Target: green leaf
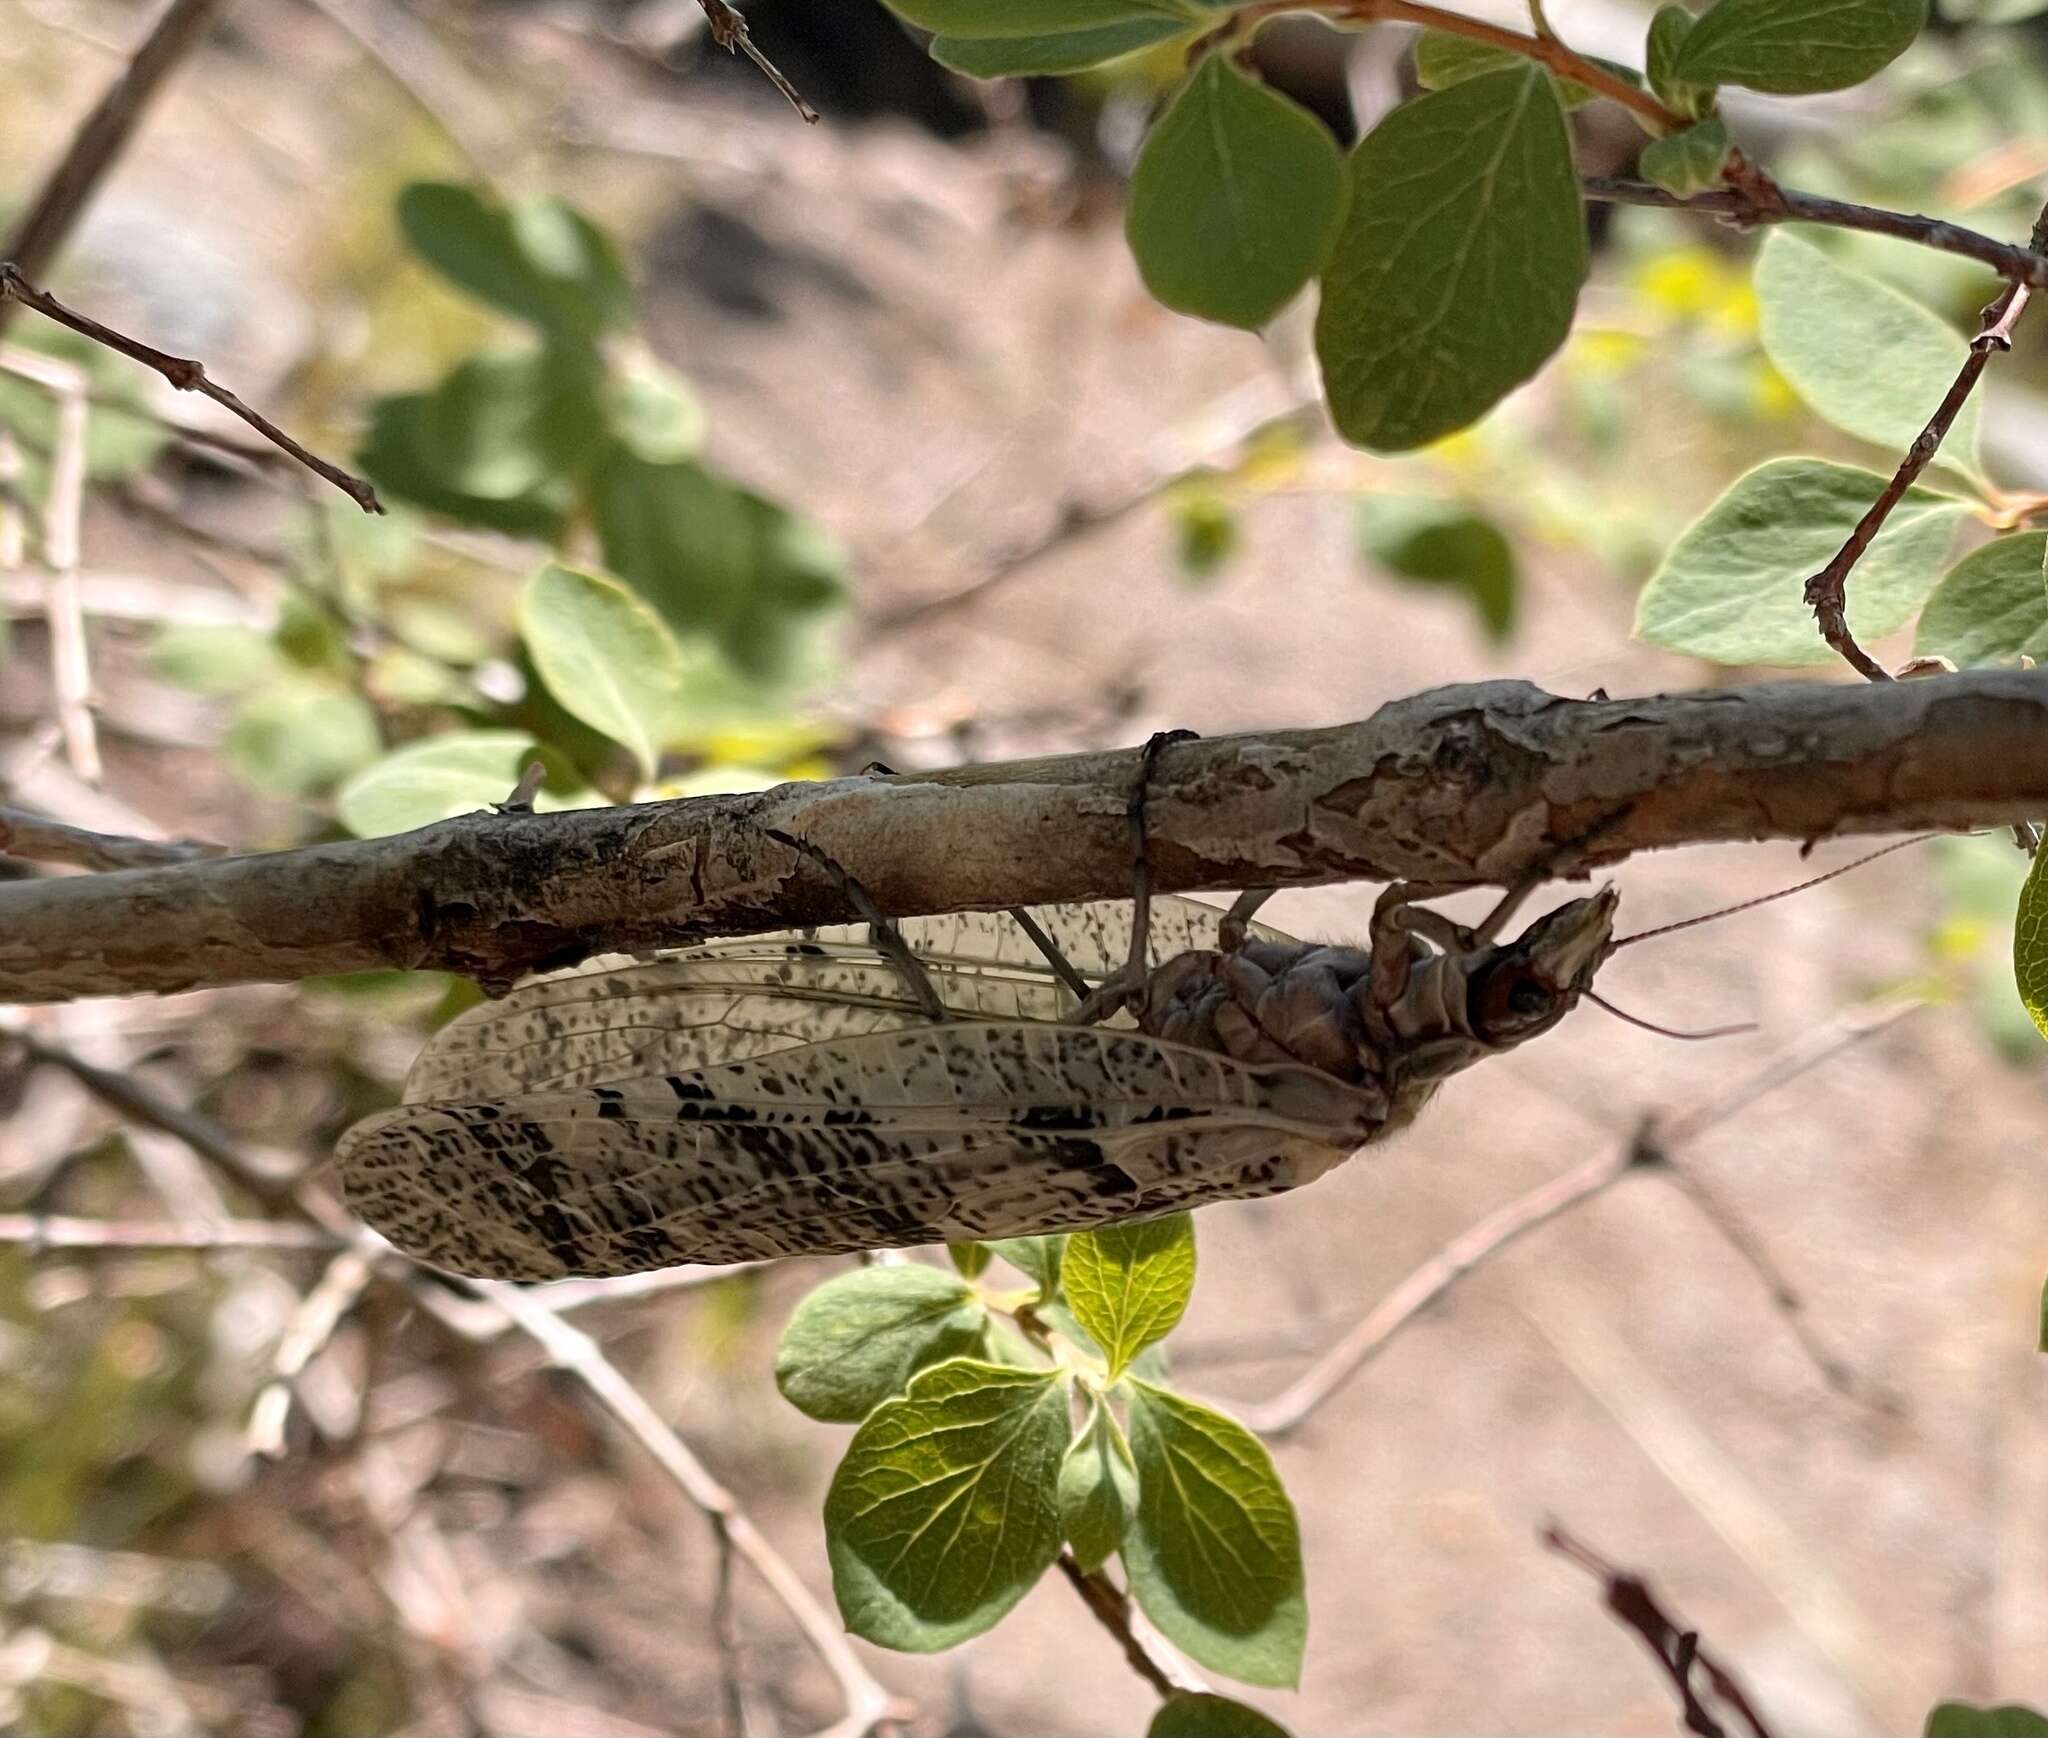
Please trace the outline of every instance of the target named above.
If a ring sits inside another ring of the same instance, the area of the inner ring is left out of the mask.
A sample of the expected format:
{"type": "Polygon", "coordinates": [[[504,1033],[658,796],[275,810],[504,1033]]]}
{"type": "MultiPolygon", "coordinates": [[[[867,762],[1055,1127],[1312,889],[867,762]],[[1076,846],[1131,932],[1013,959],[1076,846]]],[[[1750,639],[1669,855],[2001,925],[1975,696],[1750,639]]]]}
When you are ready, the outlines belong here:
{"type": "Polygon", "coordinates": [[[2044,562],[2048,562],[2048,532],[2023,532],[2000,537],[1971,552],[1945,574],[1928,599],[1915,631],[1915,654],[1945,656],[1962,668],[2025,655],[2048,662],[2048,583],[2044,583],[2044,562]]]}
{"type": "Polygon", "coordinates": [[[988,1245],[975,1241],[949,1241],[946,1246],[950,1258],[955,1268],[965,1279],[972,1280],[977,1278],[989,1267],[991,1256],[988,1245]]]}
{"type": "Polygon", "coordinates": [[[1184,576],[1191,581],[1203,581],[1214,577],[1236,554],[1240,541],[1239,525],[1226,497],[1211,489],[1191,488],[1178,491],[1168,503],[1177,537],[1179,559],[1184,576]]]}
{"type": "MultiPolygon", "coordinates": [[[[1467,37],[1427,29],[1418,36],[1413,54],[1417,81],[1424,90],[1440,90],[1481,74],[1519,66],[1523,59],[1510,51],[1467,37]]],[[[1597,99],[1599,94],[1571,79],[1557,80],[1560,98],[1567,111],[1574,111],[1597,99]]],[[[1596,64],[1632,85],[1641,86],[1642,76],[1632,68],[1596,57],[1589,57],[1596,64]]]]}
{"type": "Polygon", "coordinates": [[[1019,38],[1106,27],[1119,23],[1166,20],[1183,29],[1203,18],[1203,7],[1188,0],[887,0],[890,9],[909,23],[936,34],[967,38],[1019,38]]]}
{"type": "Polygon", "coordinates": [[[1132,175],[1125,232],[1145,283],[1155,299],[1180,312],[1250,330],[1265,326],[1303,287],[1326,259],[1345,201],[1344,160],[1328,130],[1302,107],[1242,73],[1226,55],[1207,55],[1147,138],[1132,175]]]}
{"type": "Polygon", "coordinates": [[[1697,19],[1681,5],[1667,4],[1657,10],[1648,29],[1645,55],[1647,80],[1653,94],[1671,108],[1694,119],[1705,118],[1715,107],[1715,90],[1711,84],[1696,84],[1679,77],[1676,71],[1679,54],[1697,19]]]}
{"type": "Polygon", "coordinates": [[[398,223],[413,250],[452,283],[490,305],[558,335],[585,338],[628,324],[632,314],[631,289],[621,260],[608,238],[573,208],[554,198],[535,199],[508,208],[467,187],[448,183],[418,182],[403,189],[397,200],[398,223]]]}
{"type": "Polygon", "coordinates": [[[1147,1730],[1146,1738],[1289,1738],[1287,1731],[1263,1714],[1229,1698],[1207,1693],[1176,1692],[1161,1705],[1147,1730]]]}
{"type": "Polygon", "coordinates": [[[1059,1464],[1071,1434],[1066,1386],[1053,1375],[958,1359],[922,1372],[903,1398],[885,1401],[861,1424],[835,1474],[823,1512],[838,1608],[850,1632],[883,1646],[916,1653],[944,1650],[987,1630],[1018,1602],[1059,1553],[1061,1531],[1056,1492],[1059,1464]]]}
{"type": "Polygon", "coordinates": [[[883,1401],[902,1393],[916,1372],[969,1351],[982,1334],[987,1315],[972,1289],[957,1276],[919,1263],[866,1267],[828,1279],[801,1300],[781,1336],[776,1355],[775,1380],[784,1397],[809,1417],[829,1422],[858,1422],[883,1401]]]}
{"type": "Polygon", "coordinates": [[[1088,1424],[1067,1450],[1059,1472],[1058,1497],[1064,1533],[1082,1570],[1092,1572],[1120,1547],[1138,1502],[1138,1477],[1128,1443],[1106,1405],[1096,1400],[1088,1424]]]}
{"type": "Polygon", "coordinates": [[[1929,1713],[1925,1728],[1925,1738],[2048,1738],[2048,1718],[2030,1707],[2014,1704],[1992,1707],[1979,1707],[1957,1702],[1939,1704],[1929,1713]]]}
{"type": "Polygon", "coordinates": [[[151,671],[165,681],[203,695],[238,693],[277,673],[281,665],[278,650],[270,636],[250,627],[227,624],[173,624],[159,631],[148,653],[151,671]]]}
{"type": "Polygon", "coordinates": [[[1807,94],[1841,89],[1863,82],[1892,61],[1910,45],[1926,22],[1928,0],[1720,0],[1695,23],[1679,50],[1674,69],[1677,76],[1695,84],[1731,83],[1774,94],[1807,94]]]}
{"type": "Polygon", "coordinates": [[[951,35],[936,36],[927,49],[934,61],[967,76],[981,78],[1058,75],[1088,69],[1170,39],[1187,31],[1185,22],[1171,17],[1134,19],[1104,27],[1028,37],[975,39],[951,35]]]}
{"type": "MultiPolygon", "coordinates": [[[[1755,270],[1761,340],[1770,361],[1819,415],[1849,434],[1896,452],[1909,447],[1943,398],[1969,352],[1965,339],[1930,310],[1872,277],[1841,264],[1820,249],[1782,229],[1769,236],[1760,249],[1755,270]]],[[[1958,414],[1936,461],[1977,477],[1978,400],[1972,396],[1958,414]]]]}
{"type": "Polygon", "coordinates": [[[1298,1683],[1307,1619],[1298,1519],[1264,1447],[1236,1421],[1161,1388],[1129,1380],[1130,1432],[1140,1491],[1137,1517],[1122,1546],[1132,1591],[1147,1615],[1170,1640],[1200,1663],[1245,1682],[1283,1686],[1298,1683]]]}
{"type": "Polygon", "coordinates": [[[1683,131],[1648,142],[1640,153],[1638,167],[1642,178],[1683,198],[1718,185],[1732,145],[1723,121],[1717,116],[1697,122],[1683,131]]]}
{"type": "Polygon", "coordinates": [[[1588,263],[1585,230],[1570,140],[1553,82],[1537,68],[1521,67],[1477,76],[1394,109],[1352,154],[1352,200],[1324,278],[1316,338],[1329,405],[1340,435],[1354,445],[1384,451],[1410,450],[1470,424],[1541,367],[1567,336],[1588,263]]]}
{"type": "Polygon", "coordinates": [[[465,494],[443,482],[430,417],[433,394],[413,393],[384,396],[372,404],[369,435],[357,455],[357,464],[384,493],[462,522],[508,535],[552,541],[561,535],[571,494],[562,479],[550,477],[539,487],[516,497],[499,499],[465,494]]]}
{"type": "Polygon", "coordinates": [[[421,432],[434,484],[452,493],[492,501],[509,501],[532,494],[558,475],[585,471],[601,449],[603,426],[599,375],[586,357],[531,351],[478,353],[457,366],[424,401],[421,432]]]}
{"type": "Polygon", "coordinates": [[[806,638],[843,599],[840,552],[816,527],[755,493],[732,486],[694,462],[649,463],[620,446],[609,454],[595,475],[592,508],[607,568],[632,585],[677,631],[712,633],[740,669],[764,678],[787,678],[801,666],[806,638]]]}
{"type": "Polygon", "coordinates": [[[527,585],[520,606],[522,636],[536,667],[556,701],[579,720],[629,748],[646,776],[652,775],[670,723],[684,704],[687,675],[682,652],[659,616],[615,580],[550,563],[527,585]]]}
{"type": "Polygon", "coordinates": [[[281,797],[310,798],[321,794],[382,752],[376,715],[362,698],[309,680],[288,678],[247,696],[237,709],[226,738],[227,757],[239,776],[256,790],[281,797]]]}
{"type": "Polygon", "coordinates": [[[707,420],[701,402],[680,375],[651,362],[608,383],[604,403],[605,422],[613,438],[635,458],[655,465],[690,458],[701,445],[707,420]]]}
{"type": "Polygon", "coordinates": [[[1509,637],[1514,626],[1517,573],[1512,547],[1503,533],[1489,521],[1454,502],[1418,497],[1367,495],[1359,501],[1359,535],[1362,552],[1389,573],[1419,583],[1464,591],[1492,642],[1501,643],[1509,637]]]}
{"type": "Polygon", "coordinates": [[[1183,1212],[1130,1224],[1112,1224],[1069,1236],[1065,1253],[1062,1281],[1066,1299],[1077,1320],[1102,1350],[1114,1381],[1143,1349],[1169,1335],[1186,1309],[1195,1282],[1195,1245],[1191,1214],[1183,1212]]]}
{"type": "Polygon", "coordinates": [[[2021,999],[2037,1029],[2048,1038],[2048,848],[2037,852],[2019,898],[2015,922],[2013,955],[2015,976],[2021,999]]]}
{"type": "MultiPolygon", "coordinates": [[[[1868,472],[1810,457],[1773,460],[1738,479],[1674,544],[1638,599],[1635,633],[1651,643],[1723,664],[1819,664],[1834,656],[1816,631],[1803,595],[1804,581],[1827,564],[1887,482],[1868,472]]],[[[1931,589],[1966,503],[1921,488],[1908,491],[1858,564],[1847,586],[1847,620],[1864,643],[1902,627],[1931,589]]]]}
{"type": "Polygon", "coordinates": [[[2037,1349],[2044,1354],[2048,1354],[2048,1282],[2044,1282],[2041,1310],[2041,1323],[2037,1349]]]}
{"type": "MultiPolygon", "coordinates": [[[[359,837],[376,837],[407,831],[504,802],[529,764],[542,754],[531,736],[522,731],[481,730],[448,733],[404,746],[361,770],[337,794],[337,812],[343,824],[359,837]]],[[[533,804],[536,812],[554,812],[599,801],[591,792],[542,789],[533,804]]]]}
{"type": "Polygon", "coordinates": [[[1049,1300],[1058,1295],[1061,1285],[1064,1250],[1067,1240],[1062,1234],[993,1240],[986,1245],[989,1249],[1037,1283],[1041,1300],[1049,1300]]]}

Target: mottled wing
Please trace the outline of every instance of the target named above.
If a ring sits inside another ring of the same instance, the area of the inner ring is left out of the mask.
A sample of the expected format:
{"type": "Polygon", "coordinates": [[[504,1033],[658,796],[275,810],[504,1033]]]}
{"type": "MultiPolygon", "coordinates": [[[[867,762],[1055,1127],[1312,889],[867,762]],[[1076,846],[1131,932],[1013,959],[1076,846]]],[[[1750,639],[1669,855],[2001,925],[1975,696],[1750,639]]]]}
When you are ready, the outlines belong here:
{"type": "MultiPolygon", "coordinates": [[[[469,1010],[428,1040],[405,1085],[405,1102],[490,1098],[694,1070],[808,1043],[847,1039],[925,1022],[898,969],[867,942],[865,925],[849,925],[709,943],[638,963],[610,955],[523,985],[502,998],[469,1010]]],[[[1007,913],[962,913],[905,920],[898,927],[947,1007],[965,1019],[1055,1021],[1075,1007],[1035,943],[1007,913]]],[[[1098,981],[1120,967],[1130,948],[1131,912],[1127,901],[1038,907],[1031,913],[1083,977],[1098,981]]],[[[1219,911],[1191,900],[1155,900],[1150,952],[1154,961],[1215,943],[1219,911]]]]}
{"type": "Polygon", "coordinates": [[[1132,1032],[1027,1022],[965,1022],[812,1045],[687,1073],[492,1101],[403,1106],[355,1125],[336,1152],[350,1207],[403,1250],[456,1273],[521,1280],[618,1274],[671,1266],[1050,1232],[1276,1192],[1313,1180],[1375,1134],[1387,1115],[1384,1097],[1300,1066],[1255,1067],[1132,1032]]]}

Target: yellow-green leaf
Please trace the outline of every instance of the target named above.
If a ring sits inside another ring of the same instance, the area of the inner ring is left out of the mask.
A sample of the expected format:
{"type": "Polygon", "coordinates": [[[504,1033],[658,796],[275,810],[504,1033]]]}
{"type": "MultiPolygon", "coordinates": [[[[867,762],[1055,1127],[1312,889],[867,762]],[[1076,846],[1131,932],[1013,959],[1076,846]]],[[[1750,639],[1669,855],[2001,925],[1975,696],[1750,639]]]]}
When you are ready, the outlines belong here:
{"type": "Polygon", "coordinates": [[[2023,1002],[2037,1029],[2048,1038],[2048,848],[2038,852],[2020,894],[2015,921],[2013,958],[2016,981],[2023,1002]]]}
{"type": "Polygon", "coordinates": [[[1113,1381],[1148,1346],[1166,1337],[1185,1311],[1195,1279],[1195,1245],[1191,1214],[1179,1213],[1131,1224],[1111,1224],[1068,1237],[1062,1276],[1065,1297],[1078,1322],[1103,1352],[1113,1381]]]}

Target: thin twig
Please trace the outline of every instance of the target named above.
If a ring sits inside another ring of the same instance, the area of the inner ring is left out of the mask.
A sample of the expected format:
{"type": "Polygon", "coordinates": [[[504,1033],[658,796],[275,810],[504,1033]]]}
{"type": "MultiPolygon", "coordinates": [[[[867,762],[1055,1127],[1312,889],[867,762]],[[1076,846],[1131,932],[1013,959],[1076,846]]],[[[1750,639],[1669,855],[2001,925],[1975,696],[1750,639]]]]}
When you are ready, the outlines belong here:
{"type": "Polygon", "coordinates": [[[770,60],[753,43],[746,19],[726,0],[697,0],[708,22],[713,42],[729,51],[743,53],[784,97],[807,124],[817,124],[822,117],[770,60]]]}
{"type": "Polygon", "coordinates": [[[1584,177],[1580,189],[1589,200],[1713,214],[1741,228],[1785,222],[1798,222],[1883,235],[1979,262],[2004,279],[2036,289],[2048,288],[2048,254],[2035,247],[2018,246],[1943,220],[1842,201],[1787,188],[1776,188],[1777,199],[1760,201],[1747,192],[1729,186],[1681,196],[1647,183],[1614,177],[1584,177]]]}
{"type": "Polygon", "coordinates": [[[1603,1582],[1603,1601],[1620,1623],[1638,1635],[1665,1671],[1680,1701],[1686,1729],[1704,1738],[1728,1738],[1728,1726],[1706,1705],[1694,1683],[1695,1670],[1703,1677],[1712,1696],[1756,1738],[1771,1738],[1771,1731],[1734,1675],[1703,1648],[1697,1632],[1681,1628],[1662,1608],[1643,1577],[1620,1569],[1551,1521],[1538,1534],[1543,1544],[1603,1582]]]}
{"type": "Polygon", "coordinates": [[[1057,1565],[1094,1617],[1118,1643],[1132,1669],[1164,1698],[1181,1691],[1206,1692],[1208,1686],[1192,1669],[1166,1649],[1152,1644],[1135,1629],[1130,1598],[1099,1571],[1084,1572],[1070,1551],[1062,1550],[1057,1565]]]}
{"type": "Polygon", "coordinates": [[[104,871],[178,863],[225,855],[225,847],[200,841],[131,838],[95,832],[45,818],[21,809],[0,804],[0,854],[31,861],[62,863],[89,870],[104,871]]]}
{"type": "Polygon", "coordinates": [[[1536,1186],[1461,1233],[1402,1280],[1307,1371],[1270,1400],[1258,1403],[1232,1402],[1232,1411],[1248,1428],[1270,1439],[1290,1434],[1459,1280],[1528,1232],[1587,1201],[1634,1172],[1655,1169],[1671,1176],[1699,1209],[1759,1271],[1775,1305],[1786,1313],[1796,1338],[1833,1387],[1848,1392],[1850,1379],[1842,1359],[1815,1338],[1799,1315],[1800,1300],[1749,1235],[1702,1189],[1689,1186],[1673,1161],[1677,1151],[1709,1129],[1755,1104],[1759,1098],[1864,1038],[1883,1030],[1921,1005],[1916,998],[1842,1018],[1803,1038],[1741,1083],[1655,1129],[1643,1128],[1621,1149],[1590,1160],[1536,1186]]]}
{"type": "Polygon", "coordinates": [[[736,1502],[588,1335],[564,1322],[533,1291],[482,1280],[474,1288],[539,1345],[551,1365],[578,1382],[653,1459],[735,1552],[750,1564],[794,1618],[810,1645],[837,1681],[846,1703],[846,1714],[818,1738],[859,1738],[896,1713],[896,1703],[855,1657],[837,1620],[828,1615],[736,1502]]]}
{"type": "Polygon", "coordinates": [[[287,1445],[286,1430],[295,1384],[315,1355],[329,1342],[370,1285],[386,1245],[367,1234],[335,1256],[317,1283],[301,1300],[279,1340],[272,1360],[272,1377],[253,1402],[245,1440],[252,1455],[275,1459],[284,1455],[287,1445]]]}
{"type": "Polygon", "coordinates": [[[101,774],[101,760],[91,703],[92,681],[89,650],[78,586],[89,432],[88,378],[75,364],[49,357],[24,370],[56,401],[55,427],[41,525],[43,607],[48,632],[52,690],[69,765],[83,782],[97,784],[101,774]]]}
{"type": "Polygon", "coordinates": [[[0,304],[15,299],[46,317],[158,372],[176,389],[196,391],[227,409],[299,462],[349,496],[367,513],[379,514],[385,510],[368,482],[316,455],[227,389],[209,379],[199,361],[169,354],[130,337],[72,309],[33,285],[17,263],[0,259],[0,304]]]}
{"type": "MultiPolygon", "coordinates": [[[[1976,386],[1993,353],[2010,350],[2012,329],[2027,307],[2032,291],[2028,283],[2013,281],[1983,310],[1981,326],[1943,399],[1909,447],[1889,482],[1824,568],[1807,580],[1803,596],[1814,612],[1822,639],[1856,670],[1872,682],[1886,683],[1893,677],[1857,643],[1845,619],[1846,585],[1850,574],[1898,504],[1931,461],[1976,386]]],[[[2044,206],[2034,226],[2029,245],[2037,252],[2048,246],[2048,206],[2044,206]]]]}
{"type": "MultiPolygon", "coordinates": [[[[118,78],[74,132],[64,154],[0,250],[27,278],[39,278],[48,271],[97,187],[117,159],[164,79],[195,49],[221,8],[222,0],[168,0],[118,78]]],[[[0,332],[4,332],[12,314],[5,296],[0,294],[0,332]]]]}
{"type": "Polygon", "coordinates": [[[120,1254],[155,1251],[205,1253],[223,1250],[331,1251],[333,1236],[312,1225],[266,1220],[239,1220],[190,1224],[156,1220],[107,1220],[56,1215],[0,1214],[0,1245],[19,1246],[31,1253],[48,1250],[120,1254]]]}

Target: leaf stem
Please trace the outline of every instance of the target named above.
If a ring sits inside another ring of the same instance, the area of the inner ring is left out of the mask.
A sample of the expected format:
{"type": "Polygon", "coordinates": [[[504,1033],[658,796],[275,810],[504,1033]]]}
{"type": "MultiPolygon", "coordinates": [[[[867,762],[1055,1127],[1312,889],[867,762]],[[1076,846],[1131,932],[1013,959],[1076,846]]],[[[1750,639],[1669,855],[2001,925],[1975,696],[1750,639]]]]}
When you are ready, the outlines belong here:
{"type": "Polygon", "coordinates": [[[1545,66],[1548,70],[1624,107],[1637,117],[1654,137],[1681,131],[1691,124],[1688,118],[1667,107],[1653,95],[1576,52],[1553,34],[1525,34],[1415,0],[1259,0],[1232,13],[1228,31],[1254,28],[1267,17],[1306,11],[1349,23],[1402,22],[1480,42],[1545,66]]]}

